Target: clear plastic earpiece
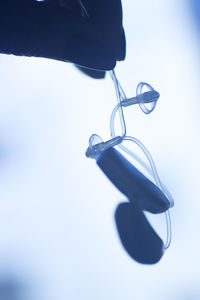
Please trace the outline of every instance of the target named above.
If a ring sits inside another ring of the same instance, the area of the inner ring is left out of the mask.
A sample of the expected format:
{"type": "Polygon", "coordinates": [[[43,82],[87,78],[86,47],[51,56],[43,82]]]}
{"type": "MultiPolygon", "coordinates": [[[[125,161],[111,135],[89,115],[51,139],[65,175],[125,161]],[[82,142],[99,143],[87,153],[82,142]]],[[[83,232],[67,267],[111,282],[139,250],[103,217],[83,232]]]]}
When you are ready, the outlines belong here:
{"type": "Polygon", "coordinates": [[[89,147],[91,147],[95,145],[103,142],[102,138],[98,135],[96,134],[94,134],[90,137],[89,142],[89,147]]]}
{"type": "Polygon", "coordinates": [[[122,142],[122,138],[119,136],[117,136],[105,142],[103,142],[103,141],[98,135],[94,134],[90,137],[89,142],[89,146],[86,151],[86,155],[89,159],[90,158],[96,159],[102,152],[111,147],[113,147],[120,144],[122,142]]]}
{"type": "Polygon", "coordinates": [[[130,106],[138,103],[143,112],[147,114],[151,113],[154,109],[156,105],[157,101],[160,96],[160,94],[152,88],[149,84],[142,82],[140,83],[139,83],[136,90],[136,94],[137,96],[135,97],[123,99],[121,102],[122,106],[125,107],[130,106]],[[146,86],[151,90],[144,92],[142,92],[142,88],[144,87],[146,86]],[[148,103],[152,104],[151,105],[151,108],[149,109],[144,105],[148,103]]]}
{"type": "Polygon", "coordinates": [[[157,101],[159,97],[160,96],[158,92],[155,91],[152,87],[152,86],[147,83],[144,82],[140,82],[137,87],[136,90],[136,94],[138,98],[139,103],[138,103],[141,109],[145,114],[149,114],[155,109],[157,102],[157,101]],[[151,105],[150,109],[144,104],[147,103],[151,103],[151,105]],[[144,88],[146,87],[148,90],[149,91],[142,93],[143,88],[144,88]]]}

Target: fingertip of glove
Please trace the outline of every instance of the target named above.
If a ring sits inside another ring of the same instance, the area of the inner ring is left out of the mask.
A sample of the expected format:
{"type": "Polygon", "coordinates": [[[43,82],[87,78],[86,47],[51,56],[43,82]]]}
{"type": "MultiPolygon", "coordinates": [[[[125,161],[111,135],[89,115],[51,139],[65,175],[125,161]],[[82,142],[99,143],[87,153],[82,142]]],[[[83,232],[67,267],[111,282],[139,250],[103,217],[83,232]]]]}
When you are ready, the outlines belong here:
{"type": "Polygon", "coordinates": [[[106,72],[104,71],[94,70],[83,67],[76,65],[75,66],[76,68],[86,75],[94,79],[104,79],[106,74],[106,72]]]}
{"type": "Polygon", "coordinates": [[[125,34],[123,26],[122,28],[119,40],[119,49],[117,53],[116,54],[116,58],[118,61],[122,61],[125,60],[126,54],[126,39],[125,34]]]}
{"type": "Polygon", "coordinates": [[[82,35],[76,35],[68,41],[68,45],[65,51],[64,56],[64,60],[70,61],[74,63],[79,66],[94,70],[104,71],[111,70],[115,67],[116,63],[116,60],[112,52],[109,47],[102,43],[98,41],[96,41],[86,36],[82,35]]]}

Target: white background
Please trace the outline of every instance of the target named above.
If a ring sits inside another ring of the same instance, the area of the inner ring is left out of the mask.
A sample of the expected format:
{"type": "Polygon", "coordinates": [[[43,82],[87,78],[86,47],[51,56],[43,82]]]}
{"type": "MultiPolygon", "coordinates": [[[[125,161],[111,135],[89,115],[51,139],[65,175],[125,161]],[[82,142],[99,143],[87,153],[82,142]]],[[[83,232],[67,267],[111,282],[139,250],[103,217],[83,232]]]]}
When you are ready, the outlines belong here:
{"type": "MultiPolygon", "coordinates": [[[[155,160],[161,177],[175,198],[175,207],[171,210],[173,230],[173,239],[172,244],[158,264],[151,266],[139,265],[127,255],[120,244],[116,231],[113,216],[116,205],[125,198],[111,184],[100,171],[93,160],[88,159],[84,156],[90,134],[97,133],[105,139],[109,139],[109,119],[111,111],[116,103],[113,85],[109,77],[101,81],[92,80],[81,74],[70,64],[45,59],[25,58],[0,55],[0,196],[0,281],[9,278],[17,281],[22,288],[22,299],[53,300],[97,300],[124,299],[129,300],[158,299],[167,300],[200,299],[199,277],[200,273],[200,231],[199,153],[200,149],[199,136],[199,60],[199,41],[189,1],[177,0],[146,0],[134,1],[124,0],[124,23],[127,39],[127,60],[116,67],[117,76],[129,97],[134,96],[137,84],[141,81],[146,81],[162,94],[155,111],[149,116],[144,115],[138,107],[126,109],[128,133],[138,138],[147,146],[155,160]]],[[[158,220],[158,231],[165,235],[162,221],[158,220]]]]}

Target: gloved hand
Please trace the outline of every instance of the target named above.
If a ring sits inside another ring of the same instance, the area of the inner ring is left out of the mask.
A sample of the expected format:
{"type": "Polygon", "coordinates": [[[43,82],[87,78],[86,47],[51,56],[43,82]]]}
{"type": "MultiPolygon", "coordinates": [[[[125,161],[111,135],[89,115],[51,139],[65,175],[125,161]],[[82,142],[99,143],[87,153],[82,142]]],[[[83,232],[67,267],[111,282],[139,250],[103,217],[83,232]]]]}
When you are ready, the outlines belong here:
{"type": "Polygon", "coordinates": [[[28,0],[2,0],[0,3],[0,52],[8,54],[42,57],[64,61],[71,62],[78,66],[85,73],[94,78],[103,78],[106,70],[110,70],[114,68],[117,61],[125,60],[125,37],[122,22],[122,11],[121,0],[48,0],[44,1],[28,0]]]}

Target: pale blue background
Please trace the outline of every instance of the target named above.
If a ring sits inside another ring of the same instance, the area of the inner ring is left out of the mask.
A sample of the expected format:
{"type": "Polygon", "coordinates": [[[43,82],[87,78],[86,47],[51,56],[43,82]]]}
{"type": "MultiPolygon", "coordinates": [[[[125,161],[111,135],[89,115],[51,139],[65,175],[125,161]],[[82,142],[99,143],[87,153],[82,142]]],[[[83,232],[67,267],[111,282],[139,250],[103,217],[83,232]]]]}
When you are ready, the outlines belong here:
{"type": "MultiPolygon", "coordinates": [[[[70,64],[45,59],[25,58],[0,55],[0,195],[0,281],[6,278],[16,280],[22,288],[21,299],[38,300],[111,300],[135,300],[156,299],[167,300],[200,299],[199,279],[200,275],[200,202],[199,155],[200,151],[199,126],[200,121],[199,110],[199,79],[200,71],[199,38],[189,0],[144,0],[136,1],[124,0],[124,22],[127,38],[127,60],[116,67],[117,75],[129,97],[135,96],[135,88],[140,81],[146,81],[159,91],[161,95],[156,110],[149,116],[144,115],[138,107],[126,109],[128,133],[140,139],[148,148],[154,157],[161,177],[175,198],[175,206],[172,211],[173,237],[172,245],[158,264],[153,266],[145,266],[132,261],[122,248],[116,232],[113,216],[116,205],[124,198],[103,175],[92,160],[85,158],[84,153],[88,145],[88,138],[93,133],[97,133],[105,139],[109,139],[109,119],[111,111],[116,102],[113,86],[109,77],[102,81],[96,81],[88,78],[80,73],[70,64]]],[[[163,218],[153,221],[159,233],[165,238],[165,230],[163,218]]]]}

